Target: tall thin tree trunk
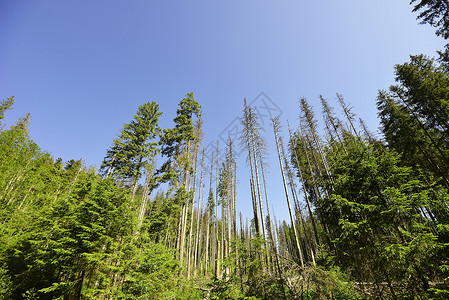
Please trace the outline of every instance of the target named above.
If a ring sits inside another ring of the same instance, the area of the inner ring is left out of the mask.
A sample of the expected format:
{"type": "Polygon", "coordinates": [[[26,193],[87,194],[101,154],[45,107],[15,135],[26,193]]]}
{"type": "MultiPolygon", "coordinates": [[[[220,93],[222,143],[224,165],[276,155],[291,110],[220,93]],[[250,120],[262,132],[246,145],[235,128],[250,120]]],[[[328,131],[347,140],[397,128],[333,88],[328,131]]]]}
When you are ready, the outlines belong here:
{"type": "MultiPolygon", "coordinates": [[[[303,173],[295,147],[293,145],[292,149],[298,169],[299,173],[300,180],[303,188],[304,193],[310,219],[311,219],[312,224],[315,238],[317,245],[319,245],[319,240],[316,226],[315,221],[315,219],[312,212],[311,207],[310,201],[308,196],[307,189],[304,179],[303,173]]],[[[290,129],[289,127],[290,140],[293,142],[293,137],[290,129]]],[[[305,152],[308,149],[304,149],[305,152]]],[[[310,168],[311,173],[312,175],[312,172],[310,168]]]]}
{"type": "Polygon", "coordinates": [[[197,219],[196,237],[195,242],[194,264],[196,266],[197,266],[198,258],[198,249],[200,242],[200,222],[201,218],[203,209],[204,189],[205,189],[203,181],[203,175],[204,175],[203,171],[204,167],[204,163],[205,149],[203,149],[202,154],[201,165],[200,186],[201,190],[202,188],[201,195],[201,203],[198,208],[197,219]]]}
{"type": "Polygon", "coordinates": [[[278,120],[279,119],[276,118],[272,119],[275,138],[275,140],[277,148],[280,167],[284,186],[284,189],[287,201],[292,227],[294,234],[296,245],[297,248],[299,253],[301,266],[304,268],[304,262],[302,250],[299,241],[296,228],[295,221],[292,211],[289,194],[288,191],[282,160],[281,153],[282,145],[282,141],[279,140],[278,135],[280,129],[280,125],[278,120]]]}
{"type": "MultiPolygon", "coordinates": [[[[187,252],[187,276],[190,280],[191,273],[192,263],[192,254],[193,232],[194,212],[196,193],[197,168],[198,164],[198,157],[200,141],[199,142],[198,137],[195,141],[194,150],[194,163],[193,186],[193,191],[191,207],[189,233],[189,240],[187,252]]],[[[201,177],[199,193],[198,198],[198,205],[199,207],[199,202],[201,195],[201,189],[203,172],[203,168],[204,154],[202,158],[201,171],[201,177]]]]}

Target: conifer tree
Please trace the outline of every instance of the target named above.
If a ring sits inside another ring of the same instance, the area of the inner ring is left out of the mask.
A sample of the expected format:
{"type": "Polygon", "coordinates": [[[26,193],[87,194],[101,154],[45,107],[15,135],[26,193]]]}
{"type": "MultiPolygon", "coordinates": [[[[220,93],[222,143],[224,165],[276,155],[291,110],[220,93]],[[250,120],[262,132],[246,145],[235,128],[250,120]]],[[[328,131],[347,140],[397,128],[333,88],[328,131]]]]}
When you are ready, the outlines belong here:
{"type": "Polygon", "coordinates": [[[149,165],[155,155],[159,152],[157,138],[161,131],[158,124],[160,115],[162,114],[159,110],[159,105],[154,102],[147,102],[139,107],[137,112],[133,119],[129,124],[125,124],[118,139],[114,139],[113,143],[102,163],[101,168],[101,172],[106,177],[110,175],[117,181],[121,181],[126,180],[130,181],[133,196],[136,190],[138,181],[142,174],[143,169],[149,165]]]}
{"type": "Polygon", "coordinates": [[[449,78],[441,65],[437,65],[432,59],[420,55],[411,57],[411,62],[395,66],[397,85],[391,86],[388,92],[383,91],[379,92],[377,104],[381,121],[381,128],[385,136],[386,141],[389,147],[403,153],[404,163],[416,170],[421,169],[440,179],[449,188],[449,180],[448,176],[449,168],[449,104],[447,100],[449,96],[447,89],[449,85],[449,78]]]}
{"type": "MultiPolygon", "coordinates": [[[[182,212],[178,217],[178,231],[176,239],[176,244],[179,251],[179,257],[182,265],[185,258],[185,238],[187,230],[187,221],[189,209],[194,196],[195,191],[190,191],[190,182],[194,167],[194,161],[198,157],[191,155],[191,147],[198,149],[195,145],[195,138],[198,142],[200,137],[195,135],[195,130],[194,126],[195,118],[201,118],[201,106],[194,99],[193,93],[188,93],[179,103],[176,116],[173,121],[175,122],[175,128],[164,129],[159,142],[162,148],[161,154],[167,157],[167,160],[157,172],[155,179],[155,185],[166,182],[169,182],[174,193],[173,198],[179,200],[182,208],[182,212]]],[[[193,177],[196,178],[196,173],[193,177]]]]}
{"type": "MultiPolygon", "coordinates": [[[[428,24],[432,26],[437,28],[436,35],[443,37],[446,41],[449,37],[449,21],[447,17],[449,12],[449,3],[445,0],[411,0],[410,4],[416,3],[413,8],[413,12],[419,12],[417,19],[421,20],[420,24],[428,24]]],[[[448,46],[446,44],[446,49],[448,46]]]]}
{"type": "Polygon", "coordinates": [[[6,110],[12,109],[12,107],[14,103],[14,96],[11,96],[11,97],[4,99],[0,102],[0,126],[1,124],[1,120],[3,120],[4,119],[4,115],[6,110]]]}
{"type": "Polygon", "coordinates": [[[258,234],[261,230],[263,239],[267,240],[265,221],[260,183],[259,168],[260,163],[257,149],[265,144],[260,133],[260,126],[257,115],[252,107],[247,106],[246,100],[245,98],[244,105],[242,123],[243,127],[242,138],[241,140],[243,148],[247,149],[248,153],[248,161],[250,165],[251,173],[251,177],[253,188],[254,210],[256,231],[258,234]]]}
{"type": "Polygon", "coordinates": [[[296,228],[296,223],[292,208],[287,186],[287,181],[284,170],[285,154],[283,148],[283,142],[279,134],[281,129],[279,120],[277,118],[273,118],[272,121],[275,138],[281,172],[282,177],[284,185],[284,189],[289,211],[290,218],[294,237],[295,245],[297,250],[299,254],[299,261],[303,269],[305,265],[304,263],[303,252],[299,241],[298,232],[296,228]]]}
{"type": "MultiPolygon", "coordinates": [[[[414,297],[429,289],[429,280],[437,269],[424,271],[424,264],[435,260],[438,252],[432,252],[443,245],[422,225],[427,223],[420,213],[419,207],[423,205],[428,197],[441,197],[432,192],[421,189],[422,185],[418,178],[411,176],[410,169],[399,165],[399,157],[394,151],[375,149],[355,136],[350,140],[349,134],[345,140],[346,154],[335,147],[328,154],[332,173],[335,179],[334,189],[331,194],[317,201],[317,214],[329,230],[331,237],[335,241],[337,258],[344,270],[350,270],[353,277],[365,282],[376,282],[378,287],[381,282],[386,282],[391,296],[395,297],[397,293],[414,297]],[[401,290],[392,284],[402,279],[404,274],[408,274],[407,288],[401,290]]],[[[377,297],[382,297],[383,293],[379,288],[377,297]]]]}

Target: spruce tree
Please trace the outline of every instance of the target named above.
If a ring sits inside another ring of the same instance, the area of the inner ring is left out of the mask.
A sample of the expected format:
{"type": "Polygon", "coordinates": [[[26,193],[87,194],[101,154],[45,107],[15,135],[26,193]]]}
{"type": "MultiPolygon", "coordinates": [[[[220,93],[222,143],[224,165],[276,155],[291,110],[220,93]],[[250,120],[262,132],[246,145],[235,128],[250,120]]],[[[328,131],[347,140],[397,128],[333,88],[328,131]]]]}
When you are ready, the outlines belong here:
{"type": "Polygon", "coordinates": [[[378,94],[377,104],[381,121],[381,128],[388,146],[395,149],[403,154],[403,164],[413,167],[417,173],[423,172],[438,179],[449,188],[449,153],[448,149],[449,141],[449,94],[448,90],[449,78],[441,65],[435,63],[435,61],[424,56],[411,56],[411,62],[395,66],[397,85],[391,86],[388,92],[382,91],[378,94]]]}
{"type": "Polygon", "coordinates": [[[446,0],[411,0],[410,4],[416,3],[413,8],[413,12],[419,12],[417,19],[421,20],[420,24],[428,24],[432,26],[437,28],[436,35],[441,36],[445,39],[449,39],[449,21],[447,17],[449,10],[449,2],[446,0]]]}
{"type": "MultiPolygon", "coordinates": [[[[393,150],[375,148],[353,136],[351,141],[348,135],[345,144],[347,155],[336,147],[328,150],[330,168],[334,177],[334,189],[330,195],[317,201],[317,213],[320,219],[327,227],[336,247],[335,255],[340,265],[359,281],[374,282],[379,286],[382,282],[386,282],[391,296],[395,297],[398,293],[414,297],[430,291],[430,279],[443,278],[444,272],[439,269],[447,259],[446,255],[441,256],[441,249],[446,247],[444,236],[432,232],[429,221],[422,217],[420,208],[430,201],[447,201],[447,192],[440,187],[428,187],[411,173],[411,169],[400,164],[400,156],[393,150]],[[403,282],[403,286],[395,287],[393,282],[403,282]]],[[[383,293],[379,288],[377,296],[382,297],[383,293]]]]}
{"type": "Polygon", "coordinates": [[[101,168],[101,173],[106,177],[110,175],[117,181],[128,181],[134,195],[138,180],[139,180],[142,174],[143,168],[147,166],[151,163],[152,159],[159,151],[157,138],[161,131],[158,124],[160,115],[162,114],[159,110],[159,105],[154,102],[147,102],[139,107],[137,112],[133,119],[129,124],[125,124],[118,139],[114,139],[113,144],[107,152],[107,154],[102,163],[101,168]]]}

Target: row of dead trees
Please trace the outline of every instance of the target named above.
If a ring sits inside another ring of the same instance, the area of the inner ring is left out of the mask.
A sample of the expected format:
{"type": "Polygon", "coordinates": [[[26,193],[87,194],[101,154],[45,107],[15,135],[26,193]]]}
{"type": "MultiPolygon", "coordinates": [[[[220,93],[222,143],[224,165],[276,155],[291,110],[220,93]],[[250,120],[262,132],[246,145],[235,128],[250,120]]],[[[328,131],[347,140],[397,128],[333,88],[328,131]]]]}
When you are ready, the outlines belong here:
{"type": "MultiPolygon", "coordinates": [[[[315,257],[320,246],[332,248],[332,242],[325,238],[326,229],[314,215],[313,203],[323,197],[328,197],[333,189],[332,175],[327,162],[325,147],[339,142],[344,148],[344,134],[353,134],[362,139],[375,140],[361,121],[363,134],[356,130],[355,117],[341,95],[336,95],[346,119],[345,124],[334,115],[331,107],[325,99],[321,97],[325,141],[321,139],[318,130],[318,124],[311,107],[304,98],[300,100],[300,125],[295,131],[288,127],[288,144],[284,142],[281,123],[278,118],[271,119],[280,172],[282,177],[286,201],[289,212],[289,219],[278,223],[270,211],[269,195],[268,191],[270,186],[266,179],[266,171],[268,164],[267,145],[255,108],[248,106],[245,99],[242,120],[242,135],[238,146],[235,141],[228,139],[223,156],[219,157],[220,149],[217,141],[216,149],[209,154],[207,164],[205,150],[202,146],[203,135],[201,119],[196,122],[194,140],[187,143],[180,154],[188,161],[188,166],[177,166],[179,181],[188,193],[177,220],[177,224],[167,224],[167,228],[176,228],[176,232],[165,231],[166,236],[161,240],[168,246],[177,249],[178,257],[186,277],[209,276],[221,277],[234,275],[239,268],[245,270],[239,257],[242,244],[248,252],[252,252],[252,239],[258,238],[262,240],[260,253],[264,273],[282,277],[287,264],[293,261],[302,268],[315,265],[315,257]],[[242,148],[245,150],[249,172],[250,197],[253,209],[252,220],[244,219],[236,210],[237,198],[248,199],[247,195],[237,195],[237,167],[236,152],[242,148]]],[[[147,185],[154,172],[151,167],[147,173],[147,179],[143,189],[139,215],[139,225],[141,225],[145,216],[150,217],[158,207],[152,207],[148,197],[147,185]]]]}

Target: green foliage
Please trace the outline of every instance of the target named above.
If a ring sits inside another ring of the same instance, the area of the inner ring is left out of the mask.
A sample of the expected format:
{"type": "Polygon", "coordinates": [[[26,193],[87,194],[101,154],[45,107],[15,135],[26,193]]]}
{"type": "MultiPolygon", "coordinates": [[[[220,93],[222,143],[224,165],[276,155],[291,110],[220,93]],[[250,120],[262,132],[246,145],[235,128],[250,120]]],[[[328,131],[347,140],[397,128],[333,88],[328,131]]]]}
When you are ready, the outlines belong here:
{"type": "MultiPolygon", "coordinates": [[[[384,215],[403,220],[393,228],[402,239],[402,243],[392,243],[379,254],[383,264],[392,264],[392,273],[400,282],[404,272],[409,279],[403,283],[411,293],[426,289],[430,296],[437,298],[447,291],[447,287],[431,287],[428,282],[444,280],[449,274],[444,267],[448,260],[448,235],[445,229],[449,221],[448,198],[449,179],[447,175],[449,168],[449,154],[447,146],[449,142],[449,116],[448,91],[449,81],[446,62],[437,63],[432,59],[420,55],[411,57],[411,62],[396,66],[396,77],[397,85],[390,87],[389,92],[379,92],[378,105],[382,129],[389,147],[403,154],[397,164],[412,167],[407,173],[409,178],[408,183],[401,183],[401,189],[389,188],[384,191],[392,207],[384,215]]],[[[429,6],[420,16],[423,20],[439,27],[442,21],[437,22],[439,1],[421,1],[414,10],[429,6]]]]}
{"type": "MultiPolygon", "coordinates": [[[[25,299],[96,299],[100,298],[139,299],[157,298],[202,299],[202,293],[192,282],[179,277],[180,267],[174,251],[157,241],[162,237],[173,239],[182,205],[194,195],[183,186],[175,186],[155,199],[147,213],[145,222],[136,236],[136,203],[130,201],[129,190],[118,187],[117,182],[139,178],[141,169],[150,163],[149,159],[158,153],[157,144],[153,140],[159,132],[158,121],[159,114],[157,104],[148,103],[140,107],[133,121],[126,125],[119,140],[113,145],[108,163],[103,167],[112,168],[114,176],[102,178],[91,169],[87,171],[81,161],[71,160],[65,164],[59,159],[55,160],[36,145],[28,135],[28,116],[20,120],[9,129],[0,131],[0,241],[0,298],[25,299]]],[[[188,106],[193,105],[192,113],[198,114],[199,106],[183,101],[180,110],[188,115],[188,106]]],[[[12,106],[13,97],[1,102],[1,119],[5,110],[12,106]]],[[[191,165],[187,156],[180,160],[181,164],[191,165]]],[[[188,119],[178,118],[180,124],[188,125],[188,119]]],[[[188,131],[184,126],[180,131],[188,131]]]]}
{"type": "Polygon", "coordinates": [[[210,283],[211,293],[211,299],[283,299],[290,294],[282,279],[273,274],[269,274],[263,269],[267,267],[263,261],[268,253],[266,249],[262,248],[263,240],[261,237],[251,239],[251,247],[247,249],[246,241],[242,240],[236,240],[232,242],[230,255],[224,259],[222,266],[231,270],[231,274],[220,279],[216,278],[210,283]]]}
{"type": "MultiPolygon", "coordinates": [[[[12,109],[12,105],[14,104],[14,96],[12,96],[6,99],[1,100],[0,105],[0,121],[4,119],[4,115],[6,110],[11,109],[12,109]]],[[[1,121],[0,124],[1,126],[1,121]]]]}
{"type": "Polygon", "coordinates": [[[232,277],[228,280],[221,280],[214,278],[210,285],[211,285],[210,299],[218,300],[231,299],[245,299],[245,295],[241,289],[241,286],[236,277],[232,277]]]}
{"type": "Polygon", "coordinates": [[[411,62],[395,66],[397,85],[391,86],[389,92],[379,92],[377,104],[381,121],[381,128],[388,146],[403,154],[403,165],[412,166],[416,176],[422,171],[427,176],[433,177],[449,188],[449,180],[447,174],[449,170],[449,152],[447,146],[449,142],[449,91],[449,79],[442,64],[436,64],[434,60],[421,55],[417,56],[411,56],[411,62]]]}
{"type": "Polygon", "coordinates": [[[427,128],[438,128],[444,133],[447,129],[447,123],[449,115],[449,107],[448,98],[449,92],[447,88],[449,84],[449,78],[446,73],[443,65],[437,64],[434,60],[423,55],[411,56],[410,62],[398,65],[395,68],[396,81],[399,84],[390,88],[398,97],[402,97],[402,101],[409,106],[409,109],[418,114],[427,128]]]}
{"type": "MultiPolygon", "coordinates": [[[[447,64],[421,56],[411,56],[411,62],[396,66],[396,85],[378,95],[379,114],[386,144],[364,141],[353,126],[345,129],[326,107],[326,125],[335,129],[326,149],[318,138],[317,125],[310,106],[302,99],[301,130],[291,137],[292,161],[305,184],[303,188],[315,209],[307,202],[308,216],[297,219],[306,263],[299,264],[299,253],[292,237],[296,232],[284,222],[279,232],[278,244],[270,248],[257,232],[254,222],[249,232],[238,235],[236,227],[230,242],[218,243],[217,233],[224,233],[224,220],[215,215],[215,205],[228,206],[230,185],[234,166],[232,146],[219,171],[216,194],[209,186],[206,213],[199,212],[198,232],[199,244],[209,237],[207,250],[202,245],[193,251],[191,240],[183,244],[187,230],[193,239],[195,228],[185,225],[197,215],[191,201],[195,191],[189,187],[194,182],[193,152],[198,151],[200,134],[193,120],[201,117],[201,108],[190,92],[180,101],[174,128],[161,130],[158,125],[160,115],[159,106],[153,102],[142,105],[130,123],[125,125],[102,163],[101,176],[92,169],[87,170],[81,161],[70,160],[66,164],[42,151],[28,135],[29,116],[25,116],[9,129],[0,131],[0,282],[0,298],[25,299],[256,299],[356,299],[363,297],[425,298],[444,299],[449,293],[449,178],[449,81],[447,64]],[[218,264],[225,270],[223,278],[205,278],[184,279],[181,261],[190,264],[193,255],[198,255],[197,269],[205,261],[218,256],[217,246],[221,244],[231,252],[218,264]],[[153,159],[160,153],[168,159],[145,186],[137,186],[144,169],[151,175],[156,166],[153,159]],[[157,185],[169,182],[168,190],[161,190],[147,202],[146,198],[157,185]],[[266,250],[277,247],[282,255],[275,257],[266,250]],[[315,264],[311,262],[316,248],[320,249],[315,264]],[[270,268],[268,262],[276,257],[275,268],[270,268]],[[137,212],[143,216],[138,225],[137,212]],[[124,187],[133,185],[132,193],[124,187]],[[321,222],[315,227],[315,217],[321,222]],[[207,251],[211,257],[201,257],[207,251]]],[[[247,147],[260,147],[261,137],[251,109],[245,104],[247,147]]],[[[12,97],[0,102],[0,122],[15,101],[12,97]]],[[[344,112],[351,123],[354,116],[343,102],[344,112]]],[[[420,1],[421,8],[438,2],[420,1]]],[[[297,209],[301,206],[294,194],[297,209]]],[[[437,14],[426,21],[432,23],[437,14]]]]}
{"type": "Polygon", "coordinates": [[[152,203],[151,214],[148,218],[144,226],[153,241],[159,241],[161,236],[168,235],[171,237],[175,233],[179,215],[183,205],[188,197],[192,197],[192,192],[186,192],[185,187],[180,187],[173,195],[171,190],[167,191],[164,195],[161,195],[152,203]]]}
{"type": "Polygon", "coordinates": [[[44,169],[39,167],[45,162],[49,162],[49,156],[41,152],[38,146],[30,139],[25,131],[17,127],[9,130],[0,132],[0,217],[4,220],[18,207],[24,206],[29,200],[27,196],[33,193],[35,189],[40,188],[36,179],[44,169]]]}
{"type": "Polygon", "coordinates": [[[154,102],[147,102],[139,107],[137,112],[133,119],[129,124],[125,124],[119,138],[115,139],[112,146],[108,151],[106,156],[103,161],[101,168],[102,174],[107,176],[111,174],[117,180],[132,179],[135,181],[140,178],[143,168],[148,166],[151,162],[151,159],[159,152],[158,143],[155,139],[159,136],[161,130],[158,123],[162,112],[159,112],[159,105],[154,102]]]}
{"type": "Polygon", "coordinates": [[[347,274],[343,272],[337,267],[335,267],[328,269],[321,267],[308,267],[302,273],[304,285],[301,287],[300,298],[305,299],[361,299],[354,290],[347,274]]]}
{"type": "Polygon", "coordinates": [[[197,283],[193,280],[188,280],[182,277],[178,277],[178,279],[175,291],[169,299],[186,300],[199,299],[197,300],[205,299],[204,291],[200,288],[199,288],[197,283]]]}
{"type": "Polygon", "coordinates": [[[177,111],[177,115],[174,119],[175,124],[175,128],[171,129],[166,129],[163,131],[164,133],[161,137],[162,150],[162,154],[169,157],[174,156],[180,153],[180,148],[183,142],[192,140],[196,137],[194,135],[193,118],[194,116],[199,117],[201,116],[201,106],[194,99],[193,93],[188,93],[179,103],[177,111]]]}
{"type": "Polygon", "coordinates": [[[223,162],[221,167],[219,171],[219,176],[217,190],[217,195],[220,199],[219,203],[223,205],[223,207],[225,207],[228,200],[228,189],[229,175],[229,171],[226,167],[225,163],[223,162]]]}
{"type": "Polygon", "coordinates": [[[142,247],[139,254],[128,262],[130,266],[123,285],[122,291],[118,298],[121,299],[167,299],[177,291],[177,275],[179,271],[179,263],[175,257],[174,251],[168,249],[162,245],[150,242],[146,242],[142,247]]]}
{"type": "Polygon", "coordinates": [[[336,246],[335,254],[340,266],[358,280],[366,282],[390,282],[403,283],[395,290],[390,286],[390,293],[398,292],[411,296],[417,295],[429,289],[429,278],[438,278],[438,265],[447,259],[440,255],[440,249],[447,248],[433,231],[430,223],[420,213],[421,209],[433,201],[438,201],[435,196],[442,187],[430,187],[411,175],[411,169],[400,165],[400,156],[393,151],[374,148],[354,138],[345,140],[346,154],[334,148],[329,153],[329,162],[334,178],[334,190],[330,196],[317,202],[317,212],[321,221],[325,223],[336,246]]]}
{"type": "Polygon", "coordinates": [[[12,286],[10,277],[7,273],[7,270],[2,267],[0,267],[0,299],[7,299],[10,297],[11,293],[12,286]]]}
{"type": "Polygon", "coordinates": [[[209,210],[209,214],[210,216],[214,216],[215,210],[215,205],[214,194],[212,188],[213,187],[210,187],[209,194],[207,200],[207,206],[209,210]]]}
{"type": "Polygon", "coordinates": [[[21,125],[0,132],[0,185],[1,189],[0,214],[2,226],[0,226],[0,259],[1,271],[0,288],[2,295],[9,295],[15,299],[55,299],[64,295],[67,299],[83,297],[94,298],[105,291],[113,268],[112,263],[119,252],[121,245],[117,242],[129,236],[133,227],[133,219],[126,191],[116,187],[112,180],[103,180],[92,171],[86,171],[80,161],[71,160],[65,165],[59,160],[55,160],[41,150],[29,137],[25,126],[21,125]]]}
{"type": "Polygon", "coordinates": [[[443,37],[445,39],[449,39],[449,22],[447,18],[448,10],[448,5],[447,1],[443,0],[411,0],[410,3],[411,4],[418,2],[413,8],[413,12],[420,12],[417,18],[421,20],[420,24],[428,24],[432,26],[437,28],[436,34],[443,37]]]}
{"type": "Polygon", "coordinates": [[[21,294],[34,288],[38,292],[41,299],[50,298],[60,295],[76,298],[81,295],[91,294],[96,295],[108,285],[106,279],[111,269],[111,263],[117,250],[119,237],[129,235],[132,228],[132,217],[129,211],[129,203],[123,190],[118,189],[111,180],[104,180],[92,173],[86,173],[75,185],[67,197],[62,197],[40,209],[36,209],[30,216],[27,232],[18,236],[13,244],[5,250],[4,258],[10,274],[14,275],[13,281],[15,289],[13,294],[21,294]],[[84,281],[91,283],[97,281],[101,283],[89,287],[83,285],[84,281]]]}

